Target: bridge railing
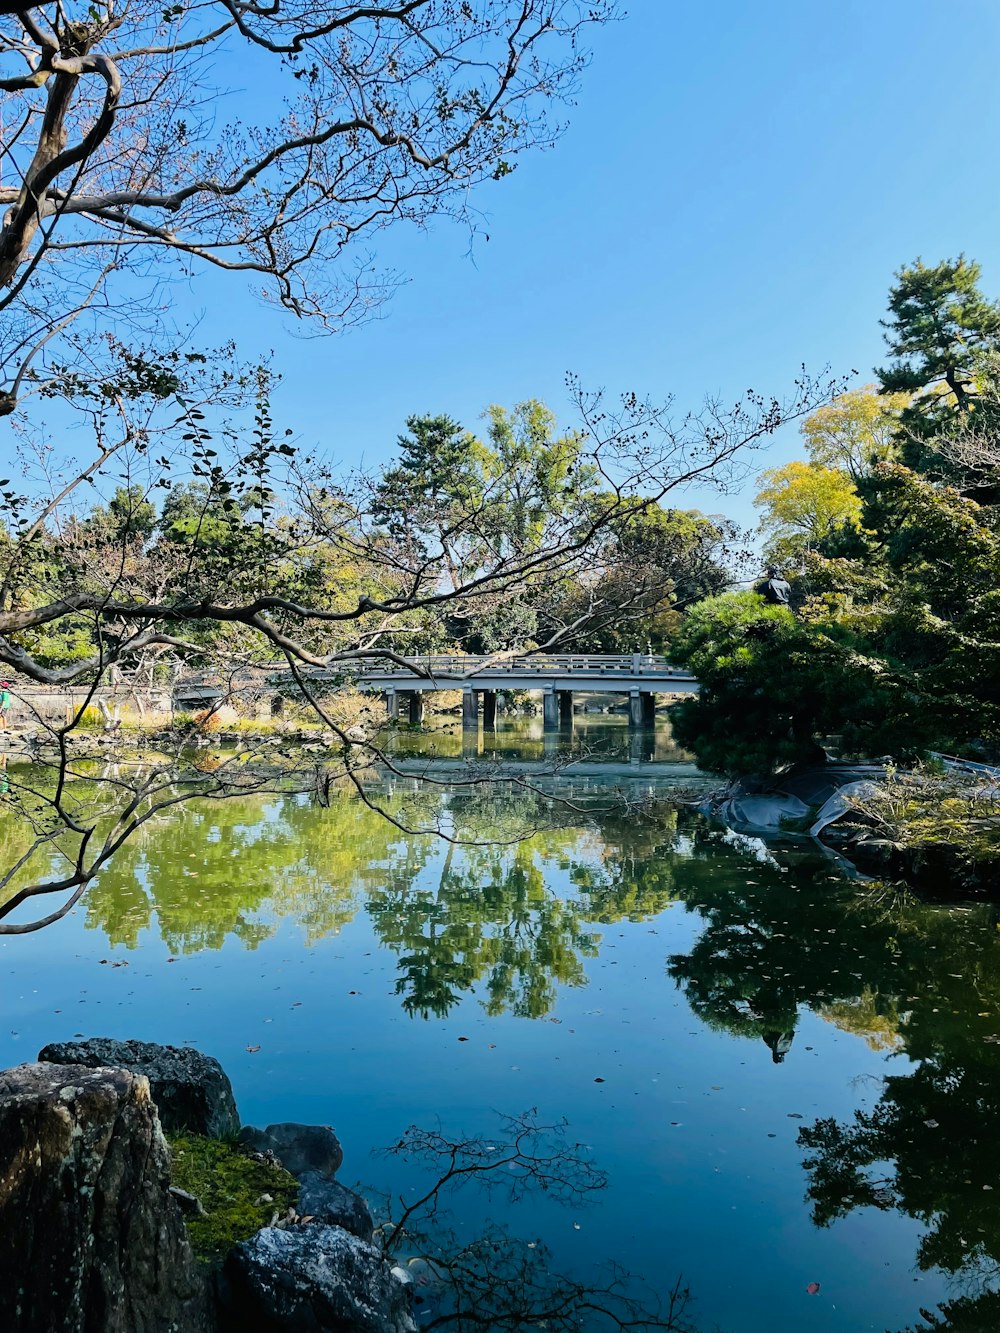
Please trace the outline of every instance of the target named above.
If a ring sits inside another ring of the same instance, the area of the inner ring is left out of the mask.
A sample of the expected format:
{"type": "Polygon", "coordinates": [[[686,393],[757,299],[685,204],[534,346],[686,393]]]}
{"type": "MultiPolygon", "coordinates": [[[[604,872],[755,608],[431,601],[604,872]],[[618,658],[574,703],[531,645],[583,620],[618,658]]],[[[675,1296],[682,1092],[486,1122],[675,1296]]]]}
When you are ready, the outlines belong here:
{"type": "MultiPolygon", "coordinates": [[[[493,655],[427,654],[408,656],[413,669],[385,659],[353,660],[323,668],[303,668],[304,674],[313,679],[335,678],[344,674],[362,682],[366,679],[399,682],[429,676],[474,680],[478,675],[497,676],[531,675],[540,679],[553,675],[645,677],[690,679],[690,672],[672,665],[664,656],[648,654],[552,654],[538,653],[504,657],[493,655]]],[[[291,675],[286,663],[275,663],[232,673],[224,679],[231,688],[247,688],[291,675]]],[[[190,673],[179,676],[174,686],[193,688],[223,683],[223,678],[212,673],[190,673]]]]}
{"type": "MultiPolygon", "coordinates": [[[[665,657],[648,654],[552,654],[538,653],[504,657],[492,655],[415,655],[408,659],[419,672],[447,675],[504,674],[602,674],[677,676],[688,676],[688,672],[672,665],[665,657]]],[[[381,677],[412,674],[395,662],[362,664],[353,671],[360,677],[368,675],[381,677]]]]}

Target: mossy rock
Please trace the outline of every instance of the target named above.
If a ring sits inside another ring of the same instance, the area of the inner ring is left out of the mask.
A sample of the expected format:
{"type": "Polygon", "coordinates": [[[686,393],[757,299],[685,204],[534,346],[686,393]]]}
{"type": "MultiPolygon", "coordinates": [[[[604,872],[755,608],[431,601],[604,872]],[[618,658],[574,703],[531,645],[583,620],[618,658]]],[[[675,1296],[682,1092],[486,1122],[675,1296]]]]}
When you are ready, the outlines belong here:
{"type": "Polygon", "coordinates": [[[193,1136],[168,1136],[172,1159],[171,1184],[195,1196],[205,1210],[205,1215],[191,1215],[186,1219],[193,1249],[198,1259],[206,1263],[217,1263],[239,1242],[248,1238],[270,1222],[275,1212],[284,1215],[298,1200],[299,1182],[279,1164],[255,1159],[242,1146],[224,1141],[193,1136]],[[271,1202],[259,1200],[269,1195],[271,1202]]]}

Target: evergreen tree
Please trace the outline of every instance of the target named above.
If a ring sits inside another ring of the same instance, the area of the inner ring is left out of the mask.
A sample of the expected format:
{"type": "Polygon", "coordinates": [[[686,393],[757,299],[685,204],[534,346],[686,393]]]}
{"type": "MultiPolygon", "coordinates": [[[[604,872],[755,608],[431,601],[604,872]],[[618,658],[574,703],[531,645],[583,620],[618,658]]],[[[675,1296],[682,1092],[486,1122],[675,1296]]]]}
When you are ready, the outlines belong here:
{"type": "Polygon", "coordinates": [[[912,394],[911,402],[900,414],[899,437],[902,462],[918,470],[944,476],[945,470],[931,443],[936,436],[947,435],[974,409],[988,410],[991,395],[984,396],[987,359],[1000,343],[1000,303],[987,299],[979,289],[980,265],[960,255],[956,260],[945,260],[931,267],[919,260],[899,270],[889,296],[889,319],[882,321],[886,342],[894,360],[878,371],[883,392],[912,394]]]}

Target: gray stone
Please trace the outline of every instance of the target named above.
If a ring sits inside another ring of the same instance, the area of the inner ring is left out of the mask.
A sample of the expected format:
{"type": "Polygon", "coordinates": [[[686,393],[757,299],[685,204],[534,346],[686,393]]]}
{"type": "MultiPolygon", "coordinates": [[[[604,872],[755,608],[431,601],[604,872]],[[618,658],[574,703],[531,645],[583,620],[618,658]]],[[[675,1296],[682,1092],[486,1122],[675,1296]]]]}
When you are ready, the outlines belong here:
{"type": "Polygon", "coordinates": [[[266,1126],[264,1131],[248,1125],[240,1131],[239,1140],[253,1151],[272,1154],[291,1174],[300,1177],[308,1172],[314,1172],[327,1179],[334,1177],[343,1160],[343,1153],[339,1140],[331,1127],[323,1125],[306,1125],[293,1122],[284,1122],[266,1126]]]}
{"type": "Polygon", "coordinates": [[[310,1225],[283,1229],[269,1226],[233,1250],[225,1264],[230,1327],[257,1333],[414,1333],[408,1290],[392,1275],[391,1266],[377,1248],[339,1227],[310,1225]]]}
{"type": "Polygon", "coordinates": [[[366,1201],[362,1196],[334,1180],[329,1180],[315,1172],[307,1172],[301,1177],[299,1198],[296,1207],[298,1214],[303,1217],[307,1216],[319,1223],[339,1226],[366,1241],[372,1241],[374,1229],[373,1219],[366,1201]]]}
{"type": "Polygon", "coordinates": [[[138,1041],[94,1038],[88,1040],[49,1044],[39,1054],[39,1060],[64,1065],[123,1068],[147,1076],[163,1129],[173,1133],[190,1133],[216,1138],[232,1135],[239,1131],[239,1119],[230,1081],[218,1061],[195,1050],[138,1041]]]}
{"type": "Polygon", "coordinates": [[[145,1077],[120,1069],[83,1069],[51,1064],[29,1064],[0,1072],[0,1328],[16,1333],[206,1333],[212,1326],[205,1284],[196,1266],[178,1206],[169,1193],[169,1153],[145,1077]]]}

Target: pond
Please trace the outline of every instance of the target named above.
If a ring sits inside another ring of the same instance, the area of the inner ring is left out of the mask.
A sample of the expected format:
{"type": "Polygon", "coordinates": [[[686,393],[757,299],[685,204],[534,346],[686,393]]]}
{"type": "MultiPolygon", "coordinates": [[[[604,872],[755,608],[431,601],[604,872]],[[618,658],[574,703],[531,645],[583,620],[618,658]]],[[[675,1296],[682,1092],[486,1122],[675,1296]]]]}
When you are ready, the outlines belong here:
{"type": "MultiPolygon", "coordinates": [[[[996,1327],[1000,1221],[1000,931],[993,906],[937,906],[852,878],[807,842],[772,845],[730,833],[669,805],[670,787],[696,780],[663,733],[636,752],[617,722],[604,719],[577,729],[577,765],[544,780],[533,768],[553,750],[534,723],[508,724],[491,743],[522,785],[450,787],[463,754],[460,732],[400,746],[399,767],[424,773],[374,782],[372,792],[408,830],[440,827],[458,841],[406,832],[346,793],[324,808],[303,798],[246,798],[186,808],[140,833],[65,921],[36,935],[2,941],[4,1065],[33,1059],[43,1043],[85,1034],[191,1044],[218,1057],[231,1077],[245,1123],[297,1120],[333,1123],[347,1151],[341,1179],[404,1192],[414,1184],[395,1160],[372,1154],[413,1124],[465,1135],[494,1133],[497,1113],[565,1117],[609,1182],[586,1207],[564,1210],[544,1200],[501,1211],[512,1228],[547,1242],[561,1267],[591,1274],[610,1259],[663,1290],[683,1276],[698,1327],[742,1333],[842,1333],[918,1326],[921,1309],[952,1301],[952,1329],[996,1327]]],[[[491,1209],[472,1193],[456,1200],[458,1231],[471,1235],[491,1209]]]]}

